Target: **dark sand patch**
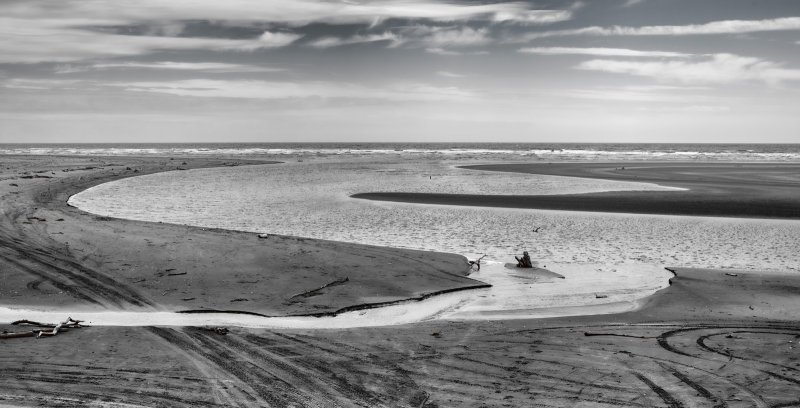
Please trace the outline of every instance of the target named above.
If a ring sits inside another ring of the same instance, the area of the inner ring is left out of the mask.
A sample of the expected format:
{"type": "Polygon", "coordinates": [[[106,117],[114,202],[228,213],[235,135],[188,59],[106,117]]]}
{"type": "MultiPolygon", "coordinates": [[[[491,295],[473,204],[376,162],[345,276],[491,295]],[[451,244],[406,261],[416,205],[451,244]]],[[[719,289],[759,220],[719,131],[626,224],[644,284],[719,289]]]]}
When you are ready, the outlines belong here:
{"type": "Polygon", "coordinates": [[[623,162],[619,163],[546,163],[463,166],[468,169],[591,178],[654,183],[666,186],[684,188],[688,191],[628,191],[559,195],[479,195],[375,192],[356,194],[351,197],[376,200],[432,204],[581,211],[709,216],[771,218],[800,218],[800,164],[671,163],[623,162]]]}

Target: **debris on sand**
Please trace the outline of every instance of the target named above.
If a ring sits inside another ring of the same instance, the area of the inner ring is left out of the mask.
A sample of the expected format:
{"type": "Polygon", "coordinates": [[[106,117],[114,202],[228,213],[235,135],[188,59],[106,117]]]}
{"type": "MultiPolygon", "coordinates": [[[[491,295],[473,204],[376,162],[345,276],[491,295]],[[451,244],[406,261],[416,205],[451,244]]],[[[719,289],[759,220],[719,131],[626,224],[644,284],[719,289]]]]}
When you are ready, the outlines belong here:
{"type": "Polygon", "coordinates": [[[63,322],[56,324],[44,323],[27,320],[20,320],[10,323],[13,325],[25,325],[36,326],[37,329],[26,332],[11,332],[3,331],[0,335],[0,339],[4,339],[28,337],[34,337],[39,338],[43,336],[54,336],[61,332],[65,332],[72,328],[81,328],[87,326],[80,325],[82,321],[73,319],[70,317],[63,322]]]}
{"type": "Polygon", "coordinates": [[[334,286],[340,285],[349,282],[349,276],[344,278],[338,279],[322,286],[317,288],[300,293],[294,295],[288,298],[293,299],[299,297],[303,297],[305,298],[314,296],[319,295],[318,291],[319,292],[327,288],[334,286]]]}
{"type": "Polygon", "coordinates": [[[205,330],[211,331],[217,334],[222,335],[226,335],[229,333],[229,329],[226,327],[207,327],[209,328],[205,328],[205,330]]]}
{"type": "Polygon", "coordinates": [[[173,273],[169,273],[165,276],[176,276],[185,275],[188,273],[186,272],[175,272],[173,273]]]}
{"type": "Polygon", "coordinates": [[[408,403],[415,408],[432,407],[437,405],[429,402],[430,398],[430,394],[424,391],[420,391],[411,396],[408,403]]]}
{"type": "Polygon", "coordinates": [[[472,268],[477,268],[477,271],[480,271],[481,265],[481,260],[487,255],[484,255],[479,258],[473,261],[472,260],[468,261],[469,267],[468,275],[472,270],[474,269],[472,268]]]}
{"type": "Polygon", "coordinates": [[[623,337],[643,339],[649,339],[658,338],[658,336],[641,336],[624,334],[612,333],[600,333],[584,332],[584,336],[588,337],[593,336],[608,336],[623,337]]]}

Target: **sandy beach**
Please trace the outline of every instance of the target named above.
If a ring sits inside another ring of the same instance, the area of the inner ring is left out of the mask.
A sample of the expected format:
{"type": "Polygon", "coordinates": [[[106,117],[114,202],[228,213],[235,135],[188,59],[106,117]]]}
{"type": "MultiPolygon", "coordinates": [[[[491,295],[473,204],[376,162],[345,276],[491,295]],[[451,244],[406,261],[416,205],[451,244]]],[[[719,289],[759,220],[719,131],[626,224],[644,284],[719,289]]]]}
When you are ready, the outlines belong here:
{"type": "MultiPolygon", "coordinates": [[[[295,406],[432,407],[463,406],[717,406],[721,407],[788,406],[800,404],[797,308],[800,276],[772,271],[695,269],[685,265],[664,265],[674,273],[670,286],[643,300],[638,310],[625,313],[545,319],[434,321],[396,326],[321,330],[282,330],[233,327],[224,336],[205,327],[80,327],[50,338],[3,339],[0,403],[13,406],[295,406]]],[[[263,239],[253,233],[111,218],[89,214],[65,204],[71,195],[103,182],[161,171],[260,164],[264,161],[208,158],[4,156],[0,171],[2,306],[24,309],[140,311],[219,311],[255,313],[266,316],[327,315],[484,287],[485,283],[469,278],[467,259],[460,255],[382,247],[271,234],[263,239]]],[[[629,212],[631,207],[654,213],[787,218],[797,218],[797,179],[783,177],[797,167],[749,166],[739,173],[718,166],[703,180],[685,179],[685,166],[657,170],[619,163],[611,173],[587,164],[567,164],[543,170],[544,165],[480,169],[654,182],[690,191],[590,193],[601,198],[584,208],[572,208],[566,198],[552,195],[552,203],[542,208],[629,212]],[[699,196],[711,198],[692,205],[699,196]]],[[[491,205],[470,194],[451,204],[491,205]]],[[[501,205],[529,198],[485,198],[501,205]]],[[[403,201],[436,202],[396,192],[403,201]]],[[[2,323],[3,330],[18,331],[25,327],[2,323]]]]}

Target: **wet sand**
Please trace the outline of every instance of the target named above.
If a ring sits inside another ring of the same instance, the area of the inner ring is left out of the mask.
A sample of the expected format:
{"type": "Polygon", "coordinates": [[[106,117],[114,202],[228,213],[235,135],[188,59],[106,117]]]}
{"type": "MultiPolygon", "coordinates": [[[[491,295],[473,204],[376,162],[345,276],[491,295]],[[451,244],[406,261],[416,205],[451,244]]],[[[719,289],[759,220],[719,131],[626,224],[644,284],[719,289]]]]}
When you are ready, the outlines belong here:
{"type": "MultiPolygon", "coordinates": [[[[198,327],[91,327],[74,329],[51,338],[2,340],[0,404],[61,406],[129,404],[133,406],[354,406],[374,407],[517,406],[787,406],[800,404],[798,297],[800,277],[788,274],[672,268],[677,275],[668,288],[645,300],[640,310],[622,314],[533,320],[432,322],[387,327],[329,330],[267,330],[230,327],[226,336],[198,327]]],[[[262,240],[252,234],[96,217],[65,205],[68,195],[102,181],[169,169],[231,165],[234,160],[99,158],[4,157],[0,188],[3,215],[0,224],[0,270],[3,274],[0,296],[4,305],[152,310],[213,309],[257,311],[263,314],[302,314],[332,311],[378,299],[387,301],[480,284],[464,276],[466,265],[462,256],[274,236],[262,240]],[[292,296],[343,278],[349,281],[307,297],[292,296]]],[[[2,324],[2,330],[17,331],[21,327],[2,324]]]]}
{"type": "Polygon", "coordinates": [[[620,162],[622,163],[541,163],[463,166],[469,169],[563,176],[654,183],[665,186],[682,188],[686,191],[620,191],[582,194],[546,195],[525,195],[524,191],[510,192],[506,195],[445,194],[381,192],[354,194],[354,198],[433,204],[582,211],[706,216],[769,218],[800,218],[800,164],[769,164],[620,162]]]}
{"type": "Polygon", "coordinates": [[[519,321],[435,322],[401,326],[336,330],[272,330],[233,328],[224,336],[200,327],[94,327],[75,329],[52,338],[6,340],[0,356],[2,387],[0,402],[18,405],[70,406],[92,402],[99,405],[117,403],[145,406],[283,406],[441,407],[532,406],[668,407],[691,406],[747,407],[800,405],[799,353],[800,329],[793,314],[797,307],[798,277],[727,271],[679,269],[671,287],[650,298],[641,310],[627,314],[519,321]]]}

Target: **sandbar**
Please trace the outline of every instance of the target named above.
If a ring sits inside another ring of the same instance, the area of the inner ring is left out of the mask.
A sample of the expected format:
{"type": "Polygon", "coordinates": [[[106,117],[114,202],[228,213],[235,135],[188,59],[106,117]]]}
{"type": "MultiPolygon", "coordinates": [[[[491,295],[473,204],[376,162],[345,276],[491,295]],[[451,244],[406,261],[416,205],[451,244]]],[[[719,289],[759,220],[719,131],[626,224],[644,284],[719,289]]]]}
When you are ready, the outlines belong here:
{"type": "Polygon", "coordinates": [[[509,191],[507,195],[453,194],[391,192],[373,192],[354,194],[354,198],[431,204],[580,211],[705,216],[800,219],[800,164],[748,163],[623,162],[613,163],[531,163],[463,166],[468,169],[549,175],[651,183],[683,189],[674,191],[617,191],[581,194],[545,195],[529,195],[522,191],[509,191]]]}

